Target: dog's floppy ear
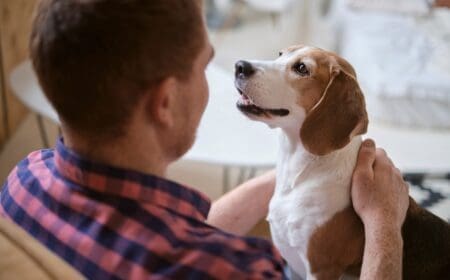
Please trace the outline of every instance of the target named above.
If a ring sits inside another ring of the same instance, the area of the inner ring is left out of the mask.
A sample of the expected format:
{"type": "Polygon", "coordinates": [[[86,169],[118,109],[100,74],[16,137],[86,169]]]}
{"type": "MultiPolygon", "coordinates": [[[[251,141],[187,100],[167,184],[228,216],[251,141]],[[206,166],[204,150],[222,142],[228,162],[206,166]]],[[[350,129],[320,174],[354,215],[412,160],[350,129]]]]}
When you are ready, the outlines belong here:
{"type": "Polygon", "coordinates": [[[355,77],[346,72],[339,66],[332,66],[330,72],[330,80],[321,98],[308,114],[300,130],[300,137],[303,144],[306,149],[313,154],[318,155],[325,155],[333,151],[341,148],[348,144],[353,136],[363,134],[367,131],[368,119],[363,95],[355,77]]]}

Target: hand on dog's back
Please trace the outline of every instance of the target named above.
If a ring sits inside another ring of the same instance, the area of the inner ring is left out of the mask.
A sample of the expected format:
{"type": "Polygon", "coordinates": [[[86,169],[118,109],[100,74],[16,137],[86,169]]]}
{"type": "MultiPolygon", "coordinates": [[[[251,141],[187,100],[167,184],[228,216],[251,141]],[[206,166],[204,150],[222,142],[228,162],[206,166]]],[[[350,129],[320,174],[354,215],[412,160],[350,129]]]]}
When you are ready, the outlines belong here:
{"type": "Polygon", "coordinates": [[[361,279],[402,279],[402,266],[397,265],[402,262],[402,243],[401,229],[405,219],[409,205],[408,186],[403,180],[401,173],[394,165],[382,149],[376,149],[375,144],[372,140],[366,140],[361,146],[353,176],[351,194],[354,208],[356,212],[362,219],[365,230],[364,262],[361,268],[361,279]]]}
{"type": "Polygon", "coordinates": [[[380,149],[376,150],[375,143],[371,140],[366,140],[361,147],[359,154],[356,168],[353,175],[352,190],[351,194],[354,208],[357,214],[361,217],[366,229],[369,227],[378,228],[392,227],[396,230],[400,229],[405,219],[409,203],[408,186],[404,181],[400,172],[393,164],[384,151],[380,149]]]}

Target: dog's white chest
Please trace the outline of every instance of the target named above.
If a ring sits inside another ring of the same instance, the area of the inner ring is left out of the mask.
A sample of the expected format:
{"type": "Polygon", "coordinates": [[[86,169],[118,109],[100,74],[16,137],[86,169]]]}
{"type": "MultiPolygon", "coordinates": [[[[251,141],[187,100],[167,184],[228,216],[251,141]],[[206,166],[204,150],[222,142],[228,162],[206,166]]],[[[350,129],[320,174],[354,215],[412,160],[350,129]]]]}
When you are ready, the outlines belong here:
{"type": "Polygon", "coordinates": [[[322,179],[318,179],[310,182],[306,182],[299,187],[285,193],[280,192],[275,194],[270,202],[268,219],[270,226],[273,240],[276,246],[295,272],[303,277],[309,270],[307,257],[308,243],[311,236],[317,228],[331,218],[336,213],[348,206],[349,202],[349,192],[344,194],[330,187],[321,188],[317,186],[327,186],[326,180],[322,179]]]}
{"type": "Polygon", "coordinates": [[[305,247],[311,233],[319,226],[323,224],[337,212],[345,208],[349,203],[348,191],[344,194],[342,189],[332,188],[331,185],[336,183],[327,182],[326,178],[318,178],[318,179],[305,182],[285,192],[279,192],[275,193],[270,203],[268,220],[275,228],[280,230],[284,241],[291,246],[300,248],[305,247]]]}
{"type": "Polygon", "coordinates": [[[351,177],[356,161],[357,154],[361,140],[350,144],[341,151],[325,159],[313,160],[309,162],[290,160],[285,157],[277,164],[277,185],[269,206],[268,220],[270,224],[272,237],[276,246],[295,272],[301,276],[309,275],[309,266],[307,258],[308,242],[316,229],[322,225],[340,211],[346,208],[350,203],[350,191],[351,177]],[[299,163],[296,168],[291,165],[295,162],[299,163]]]}

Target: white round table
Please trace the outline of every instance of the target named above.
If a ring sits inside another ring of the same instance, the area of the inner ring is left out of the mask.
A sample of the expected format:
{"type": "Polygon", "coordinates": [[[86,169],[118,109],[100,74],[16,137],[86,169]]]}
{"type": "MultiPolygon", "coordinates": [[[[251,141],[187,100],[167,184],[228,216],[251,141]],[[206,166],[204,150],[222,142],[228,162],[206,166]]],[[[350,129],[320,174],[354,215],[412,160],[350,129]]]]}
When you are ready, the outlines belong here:
{"type": "Polygon", "coordinates": [[[60,123],[58,117],[56,113],[41,90],[34,72],[32,68],[31,61],[27,60],[16,67],[12,72],[10,78],[11,86],[16,96],[30,109],[38,114],[42,115],[50,119],[56,123],[60,123]]]}
{"type": "MultiPolygon", "coordinates": [[[[271,129],[263,123],[251,121],[238,111],[235,105],[238,98],[238,93],[234,87],[233,74],[229,73],[212,63],[206,71],[210,89],[210,97],[208,105],[198,129],[196,142],[190,151],[182,159],[218,164],[226,167],[237,166],[241,168],[252,168],[251,176],[256,168],[260,168],[274,166],[276,161],[278,131],[271,129]]],[[[402,129],[385,124],[372,122],[369,126],[368,137],[375,139],[377,145],[384,148],[397,166],[405,173],[421,173],[448,174],[450,170],[450,131],[402,129]]],[[[39,115],[43,115],[58,123],[58,117],[44,96],[38,85],[36,78],[29,61],[27,61],[17,67],[11,75],[11,85],[18,98],[39,115]]],[[[228,187],[228,177],[226,173],[224,186],[228,187]]],[[[230,172],[226,168],[224,172],[230,172]]]]}

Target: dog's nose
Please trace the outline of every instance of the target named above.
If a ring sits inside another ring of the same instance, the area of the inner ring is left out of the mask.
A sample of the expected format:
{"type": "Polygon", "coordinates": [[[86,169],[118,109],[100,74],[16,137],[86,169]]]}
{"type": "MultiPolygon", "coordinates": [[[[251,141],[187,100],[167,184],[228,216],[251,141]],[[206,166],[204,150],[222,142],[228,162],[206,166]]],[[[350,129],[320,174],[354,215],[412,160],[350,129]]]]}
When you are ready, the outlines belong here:
{"type": "Polygon", "coordinates": [[[240,60],[235,65],[235,77],[238,78],[247,78],[251,76],[255,71],[255,70],[252,65],[252,64],[246,61],[240,60]]]}

